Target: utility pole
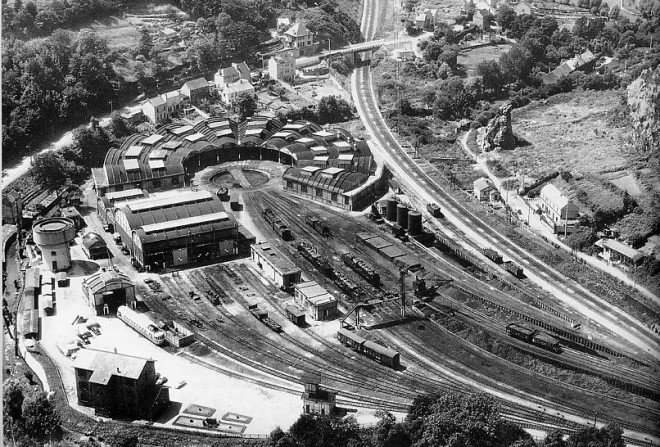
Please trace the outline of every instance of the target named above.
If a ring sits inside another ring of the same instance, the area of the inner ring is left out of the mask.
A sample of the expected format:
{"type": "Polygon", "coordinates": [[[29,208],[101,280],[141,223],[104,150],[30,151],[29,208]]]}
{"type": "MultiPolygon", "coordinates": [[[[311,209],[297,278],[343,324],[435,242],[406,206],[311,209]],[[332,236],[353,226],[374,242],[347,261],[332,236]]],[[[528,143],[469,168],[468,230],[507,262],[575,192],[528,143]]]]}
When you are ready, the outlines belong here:
{"type": "Polygon", "coordinates": [[[407,274],[405,269],[402,268],[400,271],[400,285],[401,307],[401,316],[405,318],[406,312],[406,308],[405,285],[405,278],[407,274]]]}

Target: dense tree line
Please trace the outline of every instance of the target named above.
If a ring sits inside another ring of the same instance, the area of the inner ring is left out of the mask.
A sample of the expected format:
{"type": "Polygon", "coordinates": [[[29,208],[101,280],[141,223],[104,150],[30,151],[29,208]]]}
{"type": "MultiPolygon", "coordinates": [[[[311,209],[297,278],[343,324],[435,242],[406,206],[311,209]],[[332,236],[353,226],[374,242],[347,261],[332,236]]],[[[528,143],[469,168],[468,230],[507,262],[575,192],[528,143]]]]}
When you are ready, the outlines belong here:
{"type": "Polygon", "coordinates": [[[27,384],[18,379],[6,379],[3,385],[3,434],[6,441],[11,441],[13,445],[43,445],[48,441],[57,440],[61,434],[60,417],[54,406],[48,398],[45,392],[32,390],[27,384]]]}
{"type": "Polygon", "coordinates": [[[352,107],[347,101],[339,97],[333,95],[320,98],[318,107],[315,109],[304,108],[298,109],[291,109],[286,112],[278,114],[278,118],[284,122],[291,120],[307,120],[322,124],[331,124],[345,121],[353,117],[352,107]]]}
{"type": "MultiPolygon", "coordinates": [[[[490,395],[483,394],[438,393],[421,395],[415,398],[404,421],[398,422],[392,414],[380,411],[376,413],[380,421],[372,428],[360,428],[353,417],[340,419],[332,416],[302,415],[286,433],[278,428],[271,433],[269,444],[273,447],[432,447],[440,446],[455,447],[536,447],[535,443],[529,434],[517,425],[502,419],[499,406],[490,395]]],[[[587,428],[572,435],[566,441],[559,431],[550,433],[542,443],[547,447],[623,447],[622,430],[614,426],[607,426],[601,429],[587,428]]]]}
{"type": "Polygon", "coordinates": [[[2,55],[2,98],[3,154],[8,158],[25,155],[32,145],[36,145],[52,130],[60,126],[88,120],[92,113],[109,110],[109,102],[117,99],[124,86],[123,80],[113,71],[112,62],[115,55],[109,51],[106,41],[98,37],[94,32],[87,30],[81,31],[75,47],[66,31],[57,30],[47,39],[27,43],[17,39],[4,39],[2,55]]]}

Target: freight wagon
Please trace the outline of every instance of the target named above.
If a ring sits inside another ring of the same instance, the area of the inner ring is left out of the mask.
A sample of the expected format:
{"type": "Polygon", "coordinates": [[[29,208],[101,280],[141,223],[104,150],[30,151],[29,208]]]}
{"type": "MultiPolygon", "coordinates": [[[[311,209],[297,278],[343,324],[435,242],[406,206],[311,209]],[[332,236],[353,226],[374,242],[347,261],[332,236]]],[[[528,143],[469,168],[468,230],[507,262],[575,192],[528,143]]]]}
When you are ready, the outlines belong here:
{"type": "Polygon", "coordinates": [[[523,269],[519,266],[511,261],[507,261],[503,263],[504,268],[510,273],[519,278],[523,277],[523,269]]]}
{"type": "Polygon", "coordinates": [[[304,242],[299,243],[297,247],[302,256],[315,266],[319,271],[331,279],[335,279],[335,273],[334,268],[330,262],[326,257],[321,255],[317,253],[315,247],[309,243],[302,241],[304,242]]]}
{"type": "Polygon", "coordinates": [[[498,264],[501,264],[503,260],[503,257],[496,251],[490,248],[483,248],[482,251],[485,256],[490,259],[494,262],[498,264]]]}
{"type": "Polygon", "coordinates": [[[528,343],[533,344],[556,353],[561,353],[562,350],[560,344],[557,340],[543,332],[526,327],[516,323],[512,323],[506,326],[506,331],[509,336],[522,340],[528,343]]]}
{"type": "Polygon", "coordinates": [[[263,210],[262,216],[264,219],[271,227],[283,240],[288,241],[293,239],[291,231],[274,213],[269,207],[263,210]]]}
{"type": "Polygon", "coordinates": [[[431,203],[427,204],[427,211],[434,217],[439,218],[443,216],[440,206],[434,203],[431,203]]]}
{"type": "Polygon", "coordinates": [[[380,345],[371,341],[365,339],[357,334],[356,334],[345,329],[340,329],[337,334],[338,339],[341,343],[357,352],[375,360],[380,363],[395,369],[400,366],[400,356],[398,352],[389,348],[380,345]]]}
{"type": "Polygon", "coordinates": [[[248,308],[251,313],[254,316],[264,324],[272,330],[278,333],[282,331],[281,325],[269,317],[267,311],[260,310],[256,304],[254,305],[249,305],[248,308]]]}

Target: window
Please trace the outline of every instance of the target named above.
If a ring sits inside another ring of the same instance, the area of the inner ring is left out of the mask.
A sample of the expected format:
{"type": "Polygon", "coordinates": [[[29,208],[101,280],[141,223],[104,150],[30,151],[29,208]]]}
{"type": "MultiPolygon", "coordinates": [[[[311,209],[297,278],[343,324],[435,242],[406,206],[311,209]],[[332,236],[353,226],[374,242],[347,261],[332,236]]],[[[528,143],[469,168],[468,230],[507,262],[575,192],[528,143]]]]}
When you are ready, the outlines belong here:
{"type": "Polygon", "coordinates": [[[153,187],[156,188],[160,188],[161,186],[161,179],[157,178],[155,179],[153,179],[153,187]]]}
{"type": "Polygon", "coordinates": [[[344,202],[347,206],[349,203],[349,197],[344,197],[344,202]]]}
{"type": "Polygon", "coordinates": [[[305,185],[301,185],[301,192],[305,193],[309,192],[307,190],[307,186],[305,185]]]}
{"type": "Polygon", "coordinates": [[[291,181],[287,181],[287,188],[289,189],[293,189],[293,182],[291,181]]]}
{"type": "Polygon", "coordinates": [[[56,256],[56,251],[51,251],[51,253],[49,253],[53,256],[56,256]]]}
{"type": "Polygon", "coordinates": [[[321,197],[323,192],[324,191],[320,188],[316,188],[316,195],[317,197],[321,197]]]}
{"type": "Polygon", "coordinates": [[[337,200],[338,202],[338,194],[336,193],[332,193],[331,196],[331,200],[336,202],[337,200]]]}
{"type": "Polygon", "coordinates": [[[171,181],[172,185],[178,185],[179,183],[179,177],[175,176],[176,177],[172,177],[171,181]]]}

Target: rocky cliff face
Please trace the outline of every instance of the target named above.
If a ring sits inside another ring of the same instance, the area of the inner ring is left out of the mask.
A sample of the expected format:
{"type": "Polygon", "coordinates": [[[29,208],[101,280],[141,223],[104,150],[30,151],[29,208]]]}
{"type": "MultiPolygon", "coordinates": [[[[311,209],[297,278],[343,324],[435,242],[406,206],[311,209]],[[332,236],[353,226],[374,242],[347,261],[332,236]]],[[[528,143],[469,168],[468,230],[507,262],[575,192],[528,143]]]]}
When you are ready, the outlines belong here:
{"type": "Polygon", "coordinates": [[[627,101],[629,109],[629,114],[633,129],[633,140],[637,147],[642,150],[658,150],[660,147],[660,66],[654,70],[648,69],[643,71],[639,77],[628,86],[627,91],[627,101]]]}
{"type": "Polygon", "coordinates": [[[506,103],[500,107],[497,116],[492,119],[485,128],[482,146],[482,151],[487,152],[494,150],[509,150],[515,148],[515,141],[512,130],[511,117],[511,113],[512,107],[511,103],[506,103]]]}

